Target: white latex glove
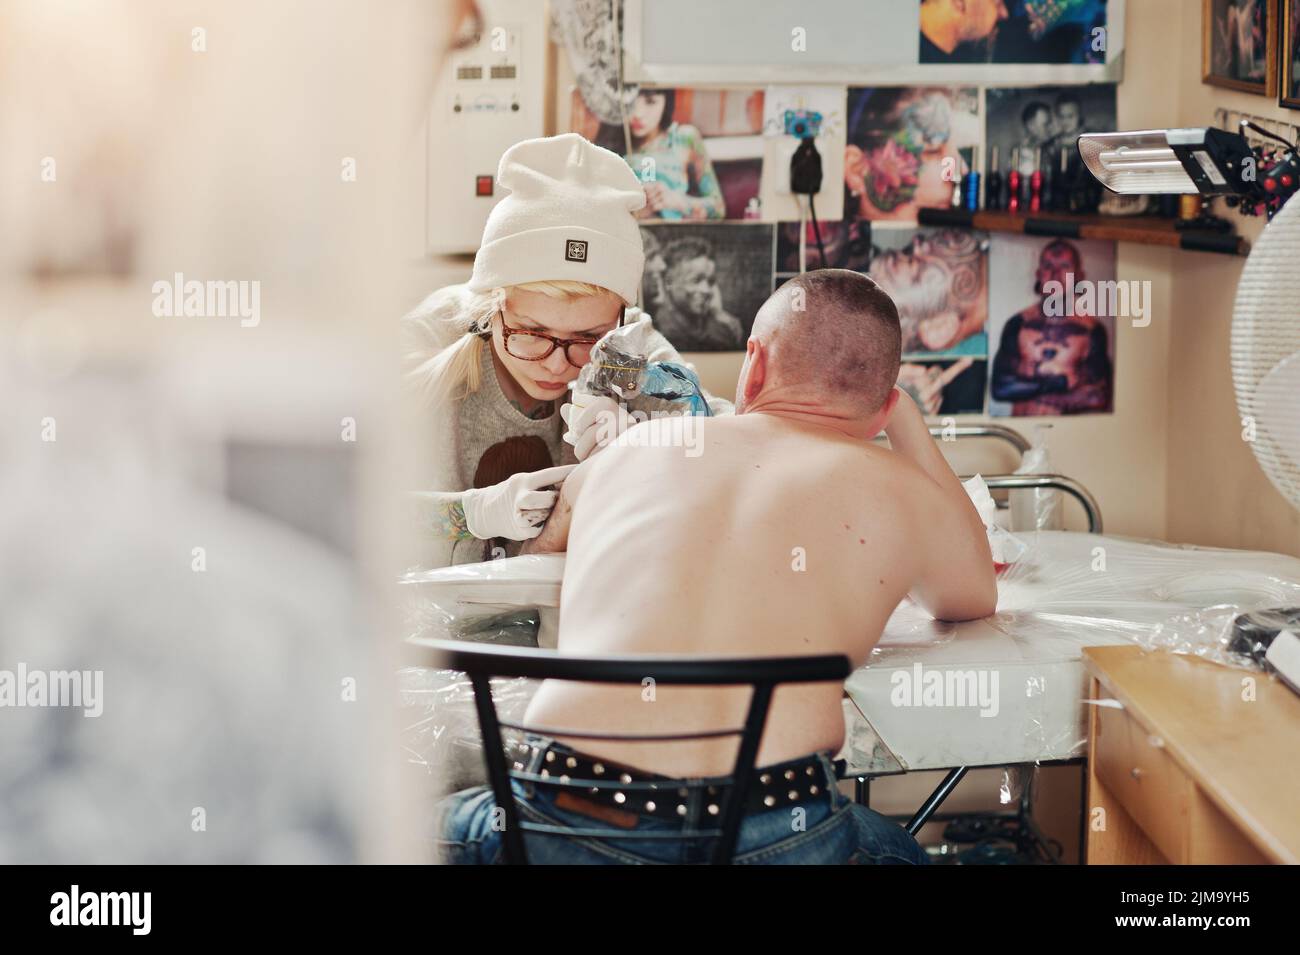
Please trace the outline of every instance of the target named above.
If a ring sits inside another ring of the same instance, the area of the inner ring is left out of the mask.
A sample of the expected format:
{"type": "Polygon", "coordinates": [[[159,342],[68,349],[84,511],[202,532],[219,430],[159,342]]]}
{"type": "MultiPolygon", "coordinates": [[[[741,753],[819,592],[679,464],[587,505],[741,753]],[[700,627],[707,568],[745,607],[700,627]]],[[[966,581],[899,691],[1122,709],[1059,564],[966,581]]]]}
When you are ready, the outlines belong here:
{"type": "Polygon", "coordinates": [[[468,530],[478,539],[499,537],[515,540],[530,540],[541,533],[542,527],[557,499],[558,491],[541,489],[562,483],[576,465],[564,465],[531,472],[518,473],[499,483],[485,488],[466,490],[461,498],[468,530]]]}
{"type": "Polygon", "coordinates": [[[581,403],[563,405],[560,410],[561,416],[569,428],[563,438],[574,446],[575,455],[580,462],[615,440],[635,422],[620,402],[608,396],[584,395],[575,396],[581,403]]]}

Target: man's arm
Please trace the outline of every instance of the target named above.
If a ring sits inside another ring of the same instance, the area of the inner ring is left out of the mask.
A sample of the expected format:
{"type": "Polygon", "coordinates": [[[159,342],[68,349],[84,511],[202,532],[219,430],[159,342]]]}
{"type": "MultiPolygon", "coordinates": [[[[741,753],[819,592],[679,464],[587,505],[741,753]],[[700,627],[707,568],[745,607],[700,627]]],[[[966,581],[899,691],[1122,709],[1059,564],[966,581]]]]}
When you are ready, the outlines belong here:
{"type": "Polygon", "coordinates": [[[562,484],[555,504],[540,535],[530,540],[524,542],[519,554],[560,553],[566,552],[574,503],[580,490],[589,468],[585,461],[574,468],[562,484]]]}
{"type": "Polygon", "coordinates": [[[907,394],[902,392],[885,431],[892,449],[919,467],[937,490],[937,506],[929,517],[930,536],[922,562],[921,578],[912,591],[912,599],[938,619],[955,621],[980,618],[995,612],[997,599],[996,579],[985,527],[969,496],[931,437],[920,410],[907,394]]]}

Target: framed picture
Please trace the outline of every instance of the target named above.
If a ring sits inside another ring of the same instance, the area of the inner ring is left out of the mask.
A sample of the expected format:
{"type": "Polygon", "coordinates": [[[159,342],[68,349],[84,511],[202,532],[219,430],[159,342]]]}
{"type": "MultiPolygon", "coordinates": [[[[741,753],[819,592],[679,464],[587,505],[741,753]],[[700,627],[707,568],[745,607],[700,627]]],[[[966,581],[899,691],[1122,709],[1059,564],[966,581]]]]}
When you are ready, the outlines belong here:
{"type": "Polygon", "coordinates": [[[1281,0],[1282,14],[1280,23],[1279,104],[1284,107],[1292,109],[1300,109],[1300,0],[1281,0]]]}
{"type": "Polygon", "coordinates": [[[1277,95],[1278,6],[1277,0],[1203,0],[1203,83],[1272,97],[1277,95]]]}

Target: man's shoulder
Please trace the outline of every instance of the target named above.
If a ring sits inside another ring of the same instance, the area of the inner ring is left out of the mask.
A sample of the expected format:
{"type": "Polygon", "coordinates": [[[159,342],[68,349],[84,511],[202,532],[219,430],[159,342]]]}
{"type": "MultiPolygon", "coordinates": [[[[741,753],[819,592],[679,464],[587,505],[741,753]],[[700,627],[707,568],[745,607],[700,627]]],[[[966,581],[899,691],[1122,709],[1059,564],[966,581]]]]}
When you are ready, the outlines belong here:
{"type": "Polygon", "coordinates": [[[839,450],[847,474],[851,476],[855,494],[868,506],[885,499],[896,505],[905,502],[915,502],[925,506],[938,492],[938,487],[922,468],[906,457],[890,449],[886,444],[870,442],[843,445],[839,450]]]}

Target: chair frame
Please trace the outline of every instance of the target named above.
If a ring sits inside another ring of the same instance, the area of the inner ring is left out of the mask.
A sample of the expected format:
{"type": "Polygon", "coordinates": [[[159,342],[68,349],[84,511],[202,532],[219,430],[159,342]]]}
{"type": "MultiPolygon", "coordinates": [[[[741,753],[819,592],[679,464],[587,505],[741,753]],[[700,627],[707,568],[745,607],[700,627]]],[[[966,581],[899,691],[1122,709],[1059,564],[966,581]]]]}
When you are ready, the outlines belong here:
{"type": "MultiPolygon", "coordinates": [[[[676,658],[660,655],[633,655],[582,657],[531,648],[500,647],[454,641],[422,639],[412,642],[439,655],[439,666],[465,672],[473,686],[487,772],[496,803],[504,813],[503,850],[507,864],[528,864],[523,832],[534,827],[521,822],[510,780],[537,781],[537,777],[507,769],[502,728],[580,739],[616,739],[624,741],[667,741],[739,736],[740,743],[730,776],[683,781],[681,786],[725,786],[718,830],[671,834],[676,838],[708,837],[717,839],[711,855],[711,864],[730,864],[737,844],[747,796],[775,687],[785,684],[845,681],[853,669],[844,655],[743,658],[676,658]],[[547,679],[589,683],[639,685],[648,678],[664,686],[749,686],[753,689],[743,727],[688,734],[614,734],[507,723],[498,718],[489,683],[493,677],[547,679]]],[[[588,780],[563,782],[547,778],[547,784],[584,789],[599,781],[588,780]]],[[[609,832],[602,837],[646,838],[646,834],[609,832]]]]}

